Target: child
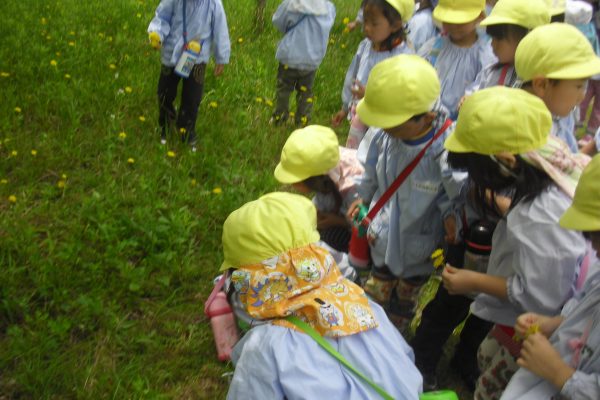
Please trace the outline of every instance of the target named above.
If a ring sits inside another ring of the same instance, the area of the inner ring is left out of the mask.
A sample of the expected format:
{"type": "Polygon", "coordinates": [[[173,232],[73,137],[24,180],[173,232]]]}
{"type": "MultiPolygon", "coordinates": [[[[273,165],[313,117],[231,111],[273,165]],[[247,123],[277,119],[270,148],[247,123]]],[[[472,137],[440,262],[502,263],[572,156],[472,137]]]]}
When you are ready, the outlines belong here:
{"type": "Polygon", "coordinates": [[[517,77],[514,68],[514,60],[517,46],[529,31],[538,26],[550,23],[550,16],[546,4],[541,0],[530,0],[525,2],[520,0],[499,0],[488,17],[481,22],[481,26],[485,26],[487,35],[491,36],[491,45],[498,62],[486,67],[477,77],[475,84],[469,88],[470,92],[497,85],[512,87],[517,77]]]}
{"type": "Polygon", "coordinates": [[[162,0],[155,11],[155,16],[149,24],[148,31],[152,47],[161,48],[161,71],[158,84],[159,120],[161,143],[165,145],[168,126],[174,122],[178,131],[191,147],[196,152],[196,123],[199,107],[203,94],[205,69],[210,57],[211,49],[214,49],[216,65],[214,72],[215,76],[220,76],[230,57],[230,43],[225,12],[220,0],[162,0]],[[200,52],[188,78],[182,78],[173,71],[184,51],[192,41],[200,47],[200,52]],[[178,115],[173,105],[180,80],[182,80],[181,104],[178,115]]]}
{"type": "Polygon", "coordinates": [[[557,223],[564,210],[569,207],[582,166],[561,141],[547,138],[553,120],[544,103],[537,97],[522,90],[497,86],[476,92],[466,100],[461,109],[455,132],[447,139],[445,146],[449,151],[448,162],[454,168],[467,170],[471,181],[475,185],[479,204],[487,204],[490,194],[503,193],[510,197],[510,209],[505,218],[498,222],[493,235],[491,253],[486,274],[447,265],[442,274],[444,285],[450,294],[480,293],[471,306],[472,313],[495,324],[480,346],[478,357],[481,374],[476,384],[475,399],[498,399],[511,376],[517,370],[516,357],[519,351],[519,344],[513,340],[514,333],[512,329],[517,317],[526,310],[544,314],[557,312],[572,295],[582,261],[586,253],[585,240],[581,234],[560,228],[557,223]]]}
{"type": "Polygon", "coordinates": [[[418,9],[408,23],[408,39],[417,53],[423,44],[438,34],[438,30],[434,23],[432,15],[432,10],[437,4],[437,0],[421,0],[418,4],[418,9]]]}
{"type": "Polygon", "coordinates": [[[356,150],[348,149],[339,146],[337,137],[334,131],[327,127],[312,125],[292,132],[282,149],[281,160],[275,170],[274,175],[279,182],[292,185],[296,190],[302,193],[315,193],[313,200],[317,208],[317,226],[322,240],[336,250],[347,253],[351,234],[350,226],[345,216],[350,205],[356,198],[356,185],[354,179],[360,177],[363,171],[362,167],[356,157],[356,150]]]}
{"type": "MultiPolygon", "coordinates": [[[[597,260],[592,275],[587,277],[582,295],[569,301],[564,307],[560,316],[550,317],[532,313],[525,313],[518,318],[515,327],[517,334],[525,339],[518,363],[522,368],[514,375],[502,397],[503,400],[527,400],[557,398],[578,399],[600,399],[600,323],[600,265],[597,260]],[[534,326],[539,327],[539,333],[531,333],[534,326]]],[[[560,225],[567,229],[581,230],[589,238],[596,253],[600,253],[600,157],[596,156],[584,171],[578,184],[572,206],[565,213],[560,220],[560,225]]]]}
{"type": "Polygon", "coordinates": [[[450,213],[451,209],[450,199],[458,195],[460,184],[445,167],[442,145],[451,128],[447,112],[439,104],[440,87],[436,72],[430,64],[416,55],[400,55],[381,62],[373,68],[364,96],[357,108],[358,115],[368,125],[382,128],[370,128],[361,148],[365,147],[365,171],[358,187],[359,197],[350,208],[350,216],[354,217],[360,204],[372,208],[399,175],[429,142],[433,141],[416,167],[370,223],[368,233],[373,268],[365,289],[376,300],[387,307],[400,329],[405,329],[412,318],[419,289],[432,271],[430,255],[444,237],[442,217],[450,213]]]}
{"type": "Polygon", "coordinates": [[[406,42],[405,37],[404,24],[412,17],[414,10],[414,0],[363,0],[364,16],[364,25],[363,29],[366,37],[359,45],[358,49],[346,74],[342,94],[342,109],[333,118],[332,123],[335,128],[349,115],[351,126],[345,147],[356,149],[364,136],[367,128],[356,115],[355,108],[356,104],[364,95],[364,89],[370,72],[375,65],[385,59],[400,54],[413,52],[406,42]]]}
{"type": "Polygon", "coordinates": [[[284,0],[277,9],[272,19],[273,23],[284,35],[278,45],[276,58],[279,62],[277,80],[276,105],[272,120],[276,125],[287,121],[289,110],[289,98],[292,92],[296,90],[297,110],[294,117],[296,126],[307,124],[311,114],[313,94],[312,90],[316,72],[325,55],[330,31],[335,19],[335,7],[330,1],[322,0],[284,0]]]}
{"type": "Polygon", "coordinates": [[[289,321],[288,316],[293,316],[305,322],[321,336],[356,369],[395,399],[404,400],[418,400],[422,379],[412,360],[412,351],[378,305],[368,299],[361,288],[341,276],[337,265],[327,250],[316,243],[319,237],[316,227],[316,211],[313,204],[303,196],[287,193],[270,193],[246,204],[229,215],[223,226],[223,246],[224,260],[221,270],[231,270],[231,290],[237,291],[245,309],[253,318],[266,321],[250,329],[234,347],[232,358],[235,365],[235,372],[227,395],[228,399],[373,399],[380,397],[372,385],[363,380],[324,349],[301,328],[289,321]]]}
{"type": "Polygon", "coordinates": [[[535,29],[522,40],[517,49],[515,57],[515,67],[518,75],[522,82],[523,89],[541,98],[553,115],[554,120],[552,134],[567,143],[572,152],[577,152],[577,146],[574,134],[574,120],[572,113],[576,106],[581,103],[585,95],[587,82],[590,77],[600,72],[600,60],[595,54],[590,44],[583,34],[574,27],[563,23],[552,23],[535,29]]]}
{"type": "Polygon", "coordinates": [[[495,61],[488,39],[483,36],[479,36],[476,30],[478,23],[484,18],[485,0],[440,0],[438,6],[434,9],[433,17],[442,22],[445,35],[432,39],[423,45],[418,54],[428,60],[435,68],[439,75],[442,87],[441,97],[442,103],[451,113],[451,117],[456,118],[459,102],[468,86],[474,82],[478,74],[487,66],[495,61]]]}

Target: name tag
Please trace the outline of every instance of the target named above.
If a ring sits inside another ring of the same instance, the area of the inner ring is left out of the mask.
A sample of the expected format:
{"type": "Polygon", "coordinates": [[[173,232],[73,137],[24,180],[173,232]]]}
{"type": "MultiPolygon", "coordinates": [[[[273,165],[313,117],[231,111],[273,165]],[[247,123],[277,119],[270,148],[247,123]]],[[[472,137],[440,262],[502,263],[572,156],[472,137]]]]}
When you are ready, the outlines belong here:
{"type": "Polygon", "coordinates": [[[437,182],[425,181],[417,181],[413,180],[412,182],[412,186],[415,190],[428,193],[431,194],[437,194],[439,190],[441,183],[437,182]]]}

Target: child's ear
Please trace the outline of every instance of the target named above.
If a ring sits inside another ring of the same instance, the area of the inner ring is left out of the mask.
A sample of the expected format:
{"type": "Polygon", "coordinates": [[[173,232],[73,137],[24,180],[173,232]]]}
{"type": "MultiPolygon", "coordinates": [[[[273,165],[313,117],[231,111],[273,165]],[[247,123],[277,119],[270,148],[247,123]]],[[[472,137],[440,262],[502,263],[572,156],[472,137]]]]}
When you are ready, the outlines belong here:
{"type": "Polygon", "coordinates": [[[532,89],[534,94],[539,97],[542,98],[544,97],[547,91],[550,84],[549,80],[546,78],[538,77],[540,78],[536,78],[532,79],[531,84],[532,89]]]}

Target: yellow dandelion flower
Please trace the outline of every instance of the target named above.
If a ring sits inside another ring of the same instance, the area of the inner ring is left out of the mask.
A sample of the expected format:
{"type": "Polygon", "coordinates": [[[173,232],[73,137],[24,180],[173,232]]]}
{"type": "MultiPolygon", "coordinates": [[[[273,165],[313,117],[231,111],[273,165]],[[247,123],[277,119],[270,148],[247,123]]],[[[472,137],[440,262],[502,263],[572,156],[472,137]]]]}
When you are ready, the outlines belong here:
{"type": "Polygon", "coordinates": [[[70,30],[69,35],[74,36],[76,33],[73,31],[71,31],[70,30]]]}
{"type": "Polygon", "coordinates": [[[71,77],[71,75],[69,74],[65,74],[64,77],[66,79],[70,79],[71,77]]]}
{"type": "Polygon", "coordinates": [[[346,26],[343,30],[343,33],[346,34],[350,32],[350,29],[347,27],[346,26]]]}
{"type": "Polygon", "coordinates": [[[46,38],[47,40],[51,40],[51,35],[47,35],[46,38]]]}
{"type": "Polygon", "coordinates": [[[50,61],[50,65],[56,67],[57,65],[57,61],[53,59],[53,60],[50,61]]]}
{"type": "Polygon", "coordinates": [[[527,338],[529,336],[540,332],[540,328],[539,324],[531,324],[533,325],[529,326],[525,334],[525,338],[527,338]]]}
{"type": "Polygon", "coordinates": [[[22,111],[23,110],[19,107],[15,107],[14,110],[16,113],[21,113],[22,111]]]}
{"type": "Polygon", "coordinates": [[[308,103],[313,103],[313,98],[311,97],[309,98],[307,98],[306,101],[308,103]]]}
{"type": "Polygon", "coordinates": [[[291,118],[295,117],[295,112],[291,111],[289,113],[289,117],[293,117],[291,118]]]}
{"type": "Polygon", "coordinates": [[[142,14],[141,13],[137,13],[136,16],[137,18],[141,18],[142,16],[142,14]]]}
{"type": "Polygon", "coordinates": [[[140,116],[138,117],[141,122],[145,122],[146,120],[145,116],[141,115],[143,116],[140,116]]]}
{"type": "Polygon", "coordinates": [[[257,103],[261,103],[263,102],[263,98],[261,97],[256,97],[255,100],[257,103]]]}
{"type": "Polygon", "coordinates": [[[168,151],[167,154],[167,156],[172,158],[176,156],[174,155],[176,155],[174,151],[168,151]]]}
{"type": "Polygon", "coordinates": [[[119,138],[121,139],[125,139],[127,136],[128,135],[124,132],[120,132],[119,134],[119,138]]]}
{"type": "Polygon", "coordinates": [[[209,103],[209,106],[213,108],[217,108],[218,107],[218,103],[214,101],[213,101],[209,103]]]}
{"type": "Polygon", "coordinates": [[[270,100],[266,100],[265,103],[267,106],[271,107],[273,106],[273,102],[270,100]]]}
{"type": "Polygon", "coordinates": [[[244,39],[241,37],[239,38],[238,39],[238,43],[243,43],[244,39]]]}
{"type": "Polygon", "coordinates": [[[300,91],[302,92],[306,92],[307,91],[307,87],[303,85],[300,87],[300,91]]]}
{"type": "Polygon", "coordinates": [[[185,127],[181,127],[179,130],[181,134],[185,134],[186,133],[186,129],[185,127]]]}
{"type": "Polygon", "coordinates": [[[128,93],[132,93],[132,88],[128,86],[125,87],[125,92],[128,93]]]}
{"type": "Polygon", "coordinates": [[[33,149],[31,151],[31,155],[34,156],[38,155],[37,154],[37,150],[33,149]]]}
{"type": "Polygon", "coordinates": [[[6,179],[1,179],[0,182],[0,184],[6,185],[8,182],[8,180],[6,179]]]}
{"type": "Polygon", "coordinates": [[[67,175],[66,174],[62,174],[61,177],[64,181],[65,180],[67,179],[67,175]]]}
{"type": "Polygon", "coordinates": [[[112,36],[108,36],[107,39],[108,42],[112,42],[113,41],[113,37],[112,36]]]}
{"type": "Polygon", "coordinates": [[[431,255],[431,257],[432,259],[437,258],[443,256],[443,250],[441,248],[437,248],[431,255]]]}
{"type": "Polygon", "coordinates": [[[105,34],[103,32],[99,32],[98,35],[100,38],[104,38],[105,34]]]}
{"type": "Polygon", "coordinates": [[[61,189],[65,188],[66,184],[67,183],[63,180],[59,180],[57,183],[57,187],[61,189]]]}
{"type": "Polygon", "coordinates": [[[215,187],[212,191],[213,194],[220,194],[222,193],[222,189],[219,187],[215,187]]]}
{"type": "Polygon", "coordinates": [[[10,76],[10,73],[6,72],[2,71],[4,72],[0,72],[0,76],[5,78],[10,76]]]}
{"type": "Polygon", "coordinates": [[[74,47],[75,46],[75,42],[71,41],[69,41],[68,44],[69,46],[74,47]]]}
{"type": "Polygon", "coordinates": [[[196,179],[192,179],[191,182],[191,186],[196,186],[197,184],[197,183],[196,179]]]}
{"type": "Polygon", "coordinates": [[[55,52],[56,56],[59,57],[61,56],[61,52],[55,52]]]}
{"type": "Polygon", "coordinates": [[[42,17],[40,21],[42,25],[48,24],[47,23],[47,21],[45,17],[42,17]]]}
{"type": "Polygon", "coordinates": [[[444,260],[443,257],[441,257],[433,260],[433,264],[434,268],[438,268],[442,266],[444,264],[444,260]]]}
{"type": "Polygon", "coordinates": [[[109,63],[109,68],[114,70],[115,68],[116,70],[116,65],[112,63],[110,65],[109,63]]]}
{"type": "Polygon", "coordinates": [[[341,48],[344,49],[346,48],[346,44],[341,44],[341,48]]]}
{"type": "Polygon", "coordinates": [[[332,37],[329,41],[330,44],[334,44],[335,42],[335,41],[332,37]]]}
{"type": "Polygon", "coordinates": [[[16,150],[12,150],[11,152],[11,156],[15,157],[16,155],[17,157],[18,153],[16,150]]]}
{"type": "Polygon", "coordinates": [[[303,116],[302,118],[301,116],[301,123],[304,125],[306,125],[308,121],[308,120],[307,116],[303,116]]]}
{"type": "Polygon", "coordinates": [[[343,20],[343,24],[347,25],[350,21],[351,20],[347,17],[346,16],[343,20]]]}
{"type": "Polygon", "coordinates": [[[127,163],[132,164],[136,163],[135,162],[134,158],[128,158],[127,161],[127,163]]]}
{"type": "Polygon", "coordinates": [[[9,196],[8,197],[8,201],[12,203],[16,203],[17,199],[15,195],[11,195],[9,196]]]}

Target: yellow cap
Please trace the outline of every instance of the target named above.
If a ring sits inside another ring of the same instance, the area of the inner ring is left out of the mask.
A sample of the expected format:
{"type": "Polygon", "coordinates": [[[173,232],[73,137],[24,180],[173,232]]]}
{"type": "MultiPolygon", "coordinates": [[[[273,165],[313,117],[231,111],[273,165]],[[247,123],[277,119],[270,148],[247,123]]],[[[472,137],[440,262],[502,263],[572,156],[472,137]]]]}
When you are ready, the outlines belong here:
{"type": "Polygon", "coordinates": [[[587,166],[583,172],[577,185],[572,205],[568,208],[559,221],[560,225],[565,228],[583,231],[600,231],[600,155],[596,155],[587,166]]]}
{"type": "Polygon", "coordinates": [[[289,250],[301,247],[318,241],[320,237],[316,227],[316,209],[312,202],[305,197],[291,193],[275,192],[263,196],[256,200],[247,203],[230,214],[223,225],[222,241],[224,258],[220,271],[260,262],[289,250]]]}
{"type": "Polygon", "coordinates": [[[401,17],[403,22],[406,23],[410,20],[414,12],[415,4],[414,0],[386,0],[386,2],[390,4],[393,8],[397,10],[401,17]]]}
{"type": "Polygon", "coordinates": [[[547,6],[543,0],[499,0],[491,11],[490,15],[481,22],[482,26],[502,24],[511,24],[516,25],[530,29],[549,23],[551,18],[547,6]]]}
{"type": "Polygon", "coordinates": [[[578,29],[568,24],[560,23],[552,23],[535,28],[521,40],[517,48],[515,56],[515,68],[518,76],[525,82],[530,81],[535,78],[562,79],[579,79],[588,78],[600,72],[600,59],[596,56],[590,43],[578,29]]]}
{"type": "Polygon", "coordinates": [[[274,172],[275,178],[282,183],[295,183],[303,181],[308,178],[313,176],[324,175],[338,164],[339,160],[339,146],[338,139],[334,131],[327,127],[316,125],[311,125],[301,129],[295,130],[289,137],[283,147],[281,155],[281,159],[274,172]]]}
{"type": "Polygon", "coordinates": [[[552,125],[552,116],[541,99],[523,90],[497,86],[479,91],[467,98],[460,109],[455,131],[446,139],[445,146],[449,151],[460,153],[470,152],[487,155],[493,155],[505,152],[513,154],[520,154],[539,148],[545,144],[552,125]]]}
{"type": "Polygon", "coordinates": [[[442,22],[457,24],[469,23],[475,21],[485,9],[485,0],[440,0],[438,4],[433,11],[433,17],[442,22]]]}
{"type": "Polygon", "coordinates": [[[554,16],[565,13],[566,7],[566,0],[544,0],[549,10],[551,16],[554,16]]]}
{"type": "Polygon", "coordinates": [[[397,126],[405,122],[413,116],[429,111],[440,95],[440,83],[436,71],[429,63],[419,56],[402,54],[382,61],[372,69],[366,86],[364,98],[360,101],[357,107],[357,112],[362,122],[368,125],[383,128],[389,128],[397,126]]]}

